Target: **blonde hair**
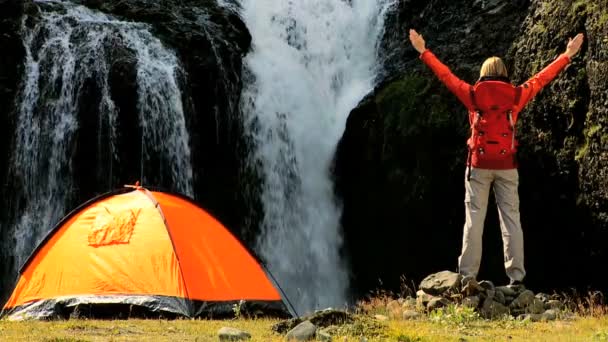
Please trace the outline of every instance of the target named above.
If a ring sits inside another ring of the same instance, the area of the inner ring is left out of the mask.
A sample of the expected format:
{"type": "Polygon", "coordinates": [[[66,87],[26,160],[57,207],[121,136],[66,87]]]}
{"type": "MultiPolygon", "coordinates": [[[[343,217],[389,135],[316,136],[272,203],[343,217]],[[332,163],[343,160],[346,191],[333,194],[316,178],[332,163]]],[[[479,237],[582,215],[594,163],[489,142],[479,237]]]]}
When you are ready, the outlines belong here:
{"type": "Polygon", "coordinates": [[[508,77],[507,69],[503,61],[498,57],[491,57],[486,59],[481,68],[480,73],[480,78],[488,76],[491,77],[508,77]]]}

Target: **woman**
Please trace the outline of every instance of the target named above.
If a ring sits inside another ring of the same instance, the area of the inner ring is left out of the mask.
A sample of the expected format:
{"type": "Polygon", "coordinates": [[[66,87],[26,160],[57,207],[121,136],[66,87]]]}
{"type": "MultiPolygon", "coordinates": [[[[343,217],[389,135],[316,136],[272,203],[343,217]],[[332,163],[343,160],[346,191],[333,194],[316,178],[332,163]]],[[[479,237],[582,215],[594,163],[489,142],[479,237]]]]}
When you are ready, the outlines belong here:
{"type": "Polygon", "coordinates": [[[463,104],[468,110],[472,133],[467,142],[469,150],[465,180],[465,220],[462,249],[458,262],[459,273],[466,277],[475,279],[481,263],[482,247],[482,235],[490,187],[493,186],[498,208],[503,241],[505,270],[511,285],[520,285],[525,275],[523,234],[520,221],[518,186],[518,175],[516,158],[517,142],[515,138],[515,126],[519,112],[540,90],[554,79],[570,62],[579,51],[584,39],[583,34],[578,34],[574,39],[570,39],[565,52],[556,58],[551,64],[520,86],[516,87],[509,82],[507,70],[502,60],[497,57],[491,57],[484,62],[481,68],[479,80],[472,86],[456,77],[425,45],[424,38],[414,30],[410,30],[410,40],[414,48],[420,53],[419,57],[463,104]]]}

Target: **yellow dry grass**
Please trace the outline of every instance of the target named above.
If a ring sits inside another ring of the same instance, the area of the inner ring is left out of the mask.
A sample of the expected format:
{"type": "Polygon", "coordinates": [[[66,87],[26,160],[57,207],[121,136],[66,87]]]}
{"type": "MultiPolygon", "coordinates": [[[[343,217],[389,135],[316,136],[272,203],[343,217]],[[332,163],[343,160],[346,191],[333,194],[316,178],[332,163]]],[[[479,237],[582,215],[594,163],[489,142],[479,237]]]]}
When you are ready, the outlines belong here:
{"type": "MultiPolygon", "coordinates": [[[[284,337],[271,331],[271,326],[278,321],[262,319],[241,319],[222,321],[200,320],[124,320],[116,321],[78,320],[47,322],[32,321],[28,322],[18,322],[0,321],[0,341],[34,341],[57,342],[96,341],[218,341],[217,331],[224,326],[239,328],[249,332],[252,336],[251,341],[284,341],[284,337]]],[[[437,322],[427,318],[414,321],[406,321],[394,318],[388,321],[379,323],[384,331],[380,337],[373,333],[367,334],[365,328],[347,330],[334,337],[334,341],[360,341],[362,336],[366,336],[368,341],[426,341],[430,342],[451,341],[608,341],[608,317],[585,317],[564,321],[534,323],[518,321],[490,321],[480,320],[464,325],[437,322]]]]}

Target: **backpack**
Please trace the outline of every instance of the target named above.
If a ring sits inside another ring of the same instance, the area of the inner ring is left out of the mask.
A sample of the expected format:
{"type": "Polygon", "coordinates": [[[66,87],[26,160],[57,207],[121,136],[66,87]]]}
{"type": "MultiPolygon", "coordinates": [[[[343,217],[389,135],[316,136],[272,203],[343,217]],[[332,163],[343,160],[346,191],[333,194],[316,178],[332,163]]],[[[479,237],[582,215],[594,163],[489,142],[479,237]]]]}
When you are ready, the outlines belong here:
{"type": "Polygon", "coordinates": [[[490,80],[478,82],[470,88],[470,94],[473,111],[469,113],[469,121],[471,128],[471,135],[467,143],[469,152],[468,156],[469,174],[469,181],[472,161],[481,162],[503,161],[508,158],[514,158],[517,150],[517,142],[515,138],[515,127],[518,113],[514,112],[515,107],[519,102],[521,95],[521,89],[507,82],[490,80]]]}

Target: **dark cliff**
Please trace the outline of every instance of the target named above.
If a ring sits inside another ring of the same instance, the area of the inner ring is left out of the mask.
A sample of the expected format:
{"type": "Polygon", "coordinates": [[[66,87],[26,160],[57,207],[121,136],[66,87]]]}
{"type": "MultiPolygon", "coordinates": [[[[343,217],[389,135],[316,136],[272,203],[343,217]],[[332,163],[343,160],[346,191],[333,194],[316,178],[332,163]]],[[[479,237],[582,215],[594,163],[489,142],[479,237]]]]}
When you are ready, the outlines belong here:
{"type": "MultiPolygon", "coordinates": [[[[10,156],[10,147],[12,143],[12,133],[14,129],[15,101],[21,78],[25,53],[20,36],[21,19],[25,10],[24,2],[18,0],[0,0],[0,46],[4,47],[0,57],[0,186],[0,199],[4,199],[7,194],[7,167],[10,156]]],[[[0,251],[0,275],[6,275],[11,266],[6,257],[6,251],[0,251]]],[[[5,220],[0,220],[0,233],[4,233],[3,231],[5,220]]],[[[5,218],[5,213],[3,212],[0,218],[5,218]]],[[[0,284],[1,288],[5,281],[0,284]]]]}
{"type": "MultiPolygon", "coordinates": [[[[190,145],[194,182],[195,199],[228,227],[238,232],[242,230],[248,217],[249,203],[242,190],[247,152],[239,106],[241,87],[242,59],[249,49],[251,36],[238,14],[231,9],[220,6],[215,0],[170,1],[123,0],[109,1],[83,0],[78,2],[88,7],[111,15],[121,20],[151,24],[153,34],[176,53],[183,71],[179,78],[190,145]]],[[[74,180],[64,207],[69,211],[94,196],[128,184],[132,184],[139,179],[142,139],[137,107],[136,57],[134,51],[117,39],[109,42],[112,51],[107,54],[109,92],[118,112],[117,127],[116,155],[110,158],[114,167],[108,167],[108,158],[100,158],[98,152],[107,154],[107,134],[101,132],[99,106],[101,96],[99,86],[92,77],[84,83],[79,95],[78,127],[72,149],[71,164],[74,180]]],[[[11,177],[8,168],[15,142],[15,117],[18,111],[25,59],[22,26],[23,18],[32,26],[38,21],[40,11],[63,11],[59,6],[28,1],[0,0],[0,44],[3,48],[0,60],[0,176],[2,184],[0,192],[0,233],[5,247],[0,253],[0,287],[3,291],[13,281],[10,227],[18,218],[25,203],[19,194],[28,180],[11,177]]],[[[146,170],[152,185],[171,190],[171,184],[161,182],[170,170],[146,170]]]]}
{"type": "MultiPolygon", "coordinates": [[[[465,143],[469,133],[466,110],[419,59],[408,38],[408,29],[414,28],[425,37],[428,47],[463,80],[474,84],[484,58],[496,55],[505,60],[513,82],[519,84],[539,71],[565,49],[568,39],[580,31],[586,34],[586,42],[569,67],[539,94],[522,112],[518,126],[520,145],[520,194],[527,272],[526,285],[541,290],[580,288],[608,288],[608,284],[599,270],[608,260],[608,253],[603,244],[608,237],[608,195],[606,191],[608,156],[607,96],[608,92],[608,10],[606,1],[406,1],[399,1],[398,9],[389,18],[382,47],[386,70],[377,89],[351,113],[336,156],[335,174],[337,191],[344,199],[343,223],[352,261],[355,284],[362,293],[378,286],[378,278],[389,288],[398,289],[400,275],[416,283],[429,273],[445,269],[456,271],[464,221],[464,176],[467,151],[465,143]]],[[[505,283],[501,238],[496,209],[491,193],[484,234],[483,256],[480,277],[505,283]]]]}

